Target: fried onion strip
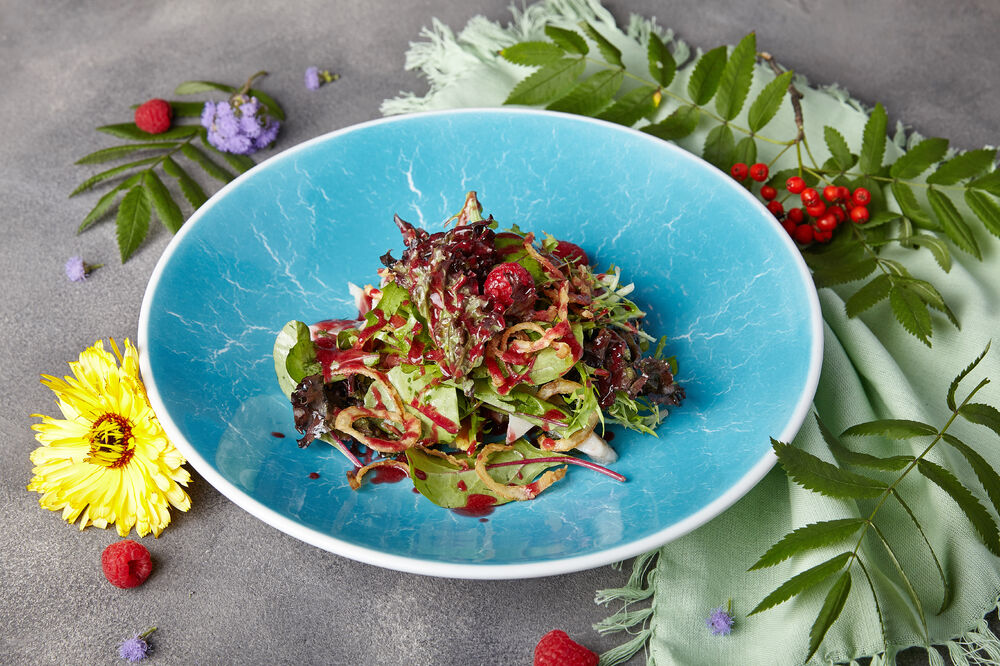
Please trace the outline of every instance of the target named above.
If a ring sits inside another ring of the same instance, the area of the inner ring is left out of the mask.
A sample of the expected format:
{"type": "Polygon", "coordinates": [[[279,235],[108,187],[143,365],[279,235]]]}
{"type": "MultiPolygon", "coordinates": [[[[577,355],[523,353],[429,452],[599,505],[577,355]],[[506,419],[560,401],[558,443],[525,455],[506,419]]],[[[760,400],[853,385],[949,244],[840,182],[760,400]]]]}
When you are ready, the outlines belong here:
{"type": "Polygon", "coordinates": [[[393,459],[387,459],[373,462],[355,471],[346,473],[350,487],[354,490],[358,490],[361,486],[362,478],[372,469],[382,467],[395,467],[404,471],[409,476],[409,467],[407,463],[393,459]]]}
{"type": "Polygon", "coordinates": [[[547,470],[535,481],[526,485],[508,484],[501,484],[490,476],[487,468],[489,456],[493,453],[507,451],[515,447],[502,444],[494,443],[488,445],[481,450],[476,459],[475,471],[480,480],[491,490],[499,496],[509,500],[524,501],[533,499],[540,493],[565,475],[567,468],[563,467],[556,470],[547,470]]]}

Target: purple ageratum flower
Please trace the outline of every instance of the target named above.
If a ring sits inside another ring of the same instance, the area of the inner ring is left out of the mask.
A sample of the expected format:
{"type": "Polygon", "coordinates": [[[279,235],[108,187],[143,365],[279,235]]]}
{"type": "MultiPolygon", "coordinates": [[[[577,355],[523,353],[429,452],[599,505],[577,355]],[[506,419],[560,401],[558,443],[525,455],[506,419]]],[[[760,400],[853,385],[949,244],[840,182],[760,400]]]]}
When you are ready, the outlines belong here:
{"type": "Polygon", "coordinates": [[[319,69],[314,66],[306,68],[304,81],[305,80],[305,87],[310,90],[316,90],[321,86],[320,79],[319,69]]]}
{"type": "Polygon", "coordinates": [[[73,256],[65,264],[65,272],[68,279],[74,282],[81,282],[86,280],[87,276],[87,269],[83,259],[79,256],[73,256]]]}
{"type": "Polygon", "coordinates": [[[132,662],[136,662],[146,659],[153,646],[143,640],[150,635],[155,629],[155,627],[150,629],[141,635],[137,634],[131,638],[124,641],[119,645],[118,650],[120,658],[132,662]]]}
{"type": "Polygon", "coordinates": [[[201,119],[201,124],[208,130],[207,137],[210,143],[221,151],[244,155],[249,155],[271,144],[275,139],[280,127],[280,122],[268,115],[257,98],[239,94],[227,101],[217,102],[206,102],[201,119]]]}
{"type": "Polygon", "coordinates": [[[713,635],[730,635],[734,621],[734,619],[726,608],[720,606],[714,609],[706,620],[706,624],[713,635]]]}

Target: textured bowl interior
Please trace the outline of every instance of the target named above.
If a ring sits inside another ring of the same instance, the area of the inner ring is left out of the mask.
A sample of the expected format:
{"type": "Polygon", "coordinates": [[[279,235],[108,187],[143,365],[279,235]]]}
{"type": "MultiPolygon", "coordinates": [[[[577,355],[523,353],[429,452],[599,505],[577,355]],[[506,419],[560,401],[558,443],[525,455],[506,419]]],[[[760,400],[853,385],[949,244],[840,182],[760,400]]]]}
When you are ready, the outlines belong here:
{"type": "Polygon", "coordinates": [[[796,249],[766,210],[730,178],[690,154],[635,131],[579,117],[525,110],[473,110],[412,115],[367,123],[318,138],[269,159],[223,189],[191,218],[164,254],[150,282],[143,304],[139,334],[143,374],[155,409],[170,436],[201,475],[239,505],[278,528],[328,550],[377,565],[433,575],[479,578],[529,577],[578,570],[618,560],[655,547],[707,521],[749,490],[774,463],[768,437],[790,438],[800,426],[815,390],[821,354],[821,322],[815,292],[796,249]],[[612,428],[624,484],[577,467],[535,501],[500,506],[483,522],[438,507],[414,492],[408,482],[348,488],[343,455],[321,443],[299,450],[290,410],[275,381],[271,350],[275,335],[286,321],[356,316],[346,283],[376,282],[380,254],[403,247],[392,214],[433,230],[461,207],[467,190],[474,190],[502,227],[512,225],[579,243],[600,268],[615,264],[636,287],[633,298],[648,314],[646,330],[668,337],[688,398],[651,437],[612,428]]]}

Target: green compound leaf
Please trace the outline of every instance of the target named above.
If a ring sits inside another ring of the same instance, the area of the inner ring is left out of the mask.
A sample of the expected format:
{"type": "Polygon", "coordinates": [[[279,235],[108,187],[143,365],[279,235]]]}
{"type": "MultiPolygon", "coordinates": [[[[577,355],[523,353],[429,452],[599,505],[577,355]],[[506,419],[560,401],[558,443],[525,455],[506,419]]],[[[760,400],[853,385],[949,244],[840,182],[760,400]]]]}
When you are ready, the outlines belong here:
{"type": "Polygon", "coordinates": [[[786,71],[767,84],[760,92],[748,111],[748,124],[751,131],[756,133],[768,124],[775,116],[786,96],[793,75],[793,71],[786,71]]]}
{"type": "Polygon", "coordinates": [[[797,595],[822,583],[842,570],[849,562],[852,556],[851,552],[843,552],[794,576],[766,596],[748,615],[753,615],[773,607],[797,595]]]}
{"type": "Polygon", "coordinates": [[[894,490],[892,494],[911,519],[922,538],[929,552],[936,567],[942,586],[942,602],[936,614],[940,615],[950,604],[952,597],[952,588],[941,564],[922,526],[912,510],[899,493],[894,490]]]}
{"type": "Polygon", "coordinates": [[[962,510],[979,535],[985,546],[995,555],[1000,556],[1000,533],[994,520],[972,492],[961,483],[952,472],[926,459],[918,459],[917,468],[926,478],[936,484],[950,496],[962,510]]]}
{"type": "Polygon", "coordinates": [[[204,110],[205,102],[169,101],[175,117],[196,118],[200,118],[204,110]]]}
{"type": "Polygon", "coordinates": [[[750,136],[745,136],[736,144],[732,158],[732,163],[754,164],[757,160],[757,147],[755,139],[750,136]]]}
{"type": "Polygon", "coordinates": [[[707,104],[717,92],[727,60],[726,46],[719,46],[703,54],[696,62],[688,83],[688,92],[694,104],[700,106],[707,104]]]}
{"type": "Polygon", "coordinates": [[[99,220],[114,207],[122,190],[130,188],[139,183],[141,174],[136,174],[125,180],[106,193],[100,198],[95,206],[85,217],[77,229],[77,233],[83,232],[99,220]]]}
{"type": "Polygon", "coordinates": [[[813,274],[814,282],[818,288],[828,287],[848,283],[865,278],[876,270],[879,262],[872,256],[863,256],[854,261],[837,264],[829,264],[821,268],[815,269],[813,274]]]}
{"type": "Polygon", "coordinates": [[[969,421],[976,424],[985,426],[993,430],[996,434],[1000,435],[1000,411],[991,405],[980,403],[968,403],[959,409],[959,414],[969,421]]]}
{"type": "Polygon", "coordinates": [[[185,157],[199,165],[207,174],[223,183],[227,183],[231,181],[234,176],[224,169],[220,167],[199,149],[191,144],[184,144],[181,149],[185,157]]]}
{"type": "Polygon", "coordinates": [[[135,152],[152,149],[165,150],[172,148],[169,144],[154,142],[150,143],[125,144],[102,149],[91,153],[77,160],[75,163],[79,165],[101,163],[113,160],[135,152]]]}
{"type": "Polygon", "coordinates": [[[645,132],[664,140],[676,140],[690,135],[696,128],[700,119],[700,114],[697,108],[693,106],[683,106],[674,111],[671,115],[659,122],[642,127],[641,131],[645,132]]]}
{"type": "Polygon", "coordinates": [[[566,95],[545,107],[550,110],[589,116],[597,113],[608,105],[620,88],[624,79],[624,70],[601,70],[579,83],[566,95]]]}
{"type": "Polygon", "coordinates": [[[891,189],[893,195],[900,207],[903,214],[917,226],[926,229],[939,230],[940,226],[933,221],[929,215],[919,203],[913,190],[910,186],[900,182],[892,182],[891,189]]]}
{"type": "Polygon", "coordinates": [[[119,206],[116,222],[116,234],[122,263],[126,262],[139,246],[147,235],[151,216],[151,205],[146,191],[140,184],[133,187],[127,192],[119,206]]]}
{"type": "Polygon", "coordinates": [[[944,185],[951,185],[963,180],[979,176],[992,166],[996,155],[996,149],[981,149],[970,151],[960,154],[945,162],[927,178],[927,184],[944,185]]]}
{"type": "Polygon", "coordinates": [[[161,157],[155,156],[120,165],[91,176],[70,193],[69,197],[75,196],[89,189],[95,185],[106,180],[116,177],[132,169],[159,161],[161,157]]]}
{"type": "Polygon", "coordinates": [[[938,430],[929,424],[911,420],[899,419],[879,419],[855,425],[843,431],[842,436],[883,436],[888,438],[901,440],[924,436],[937,436],[938,430]]]}
{"type": "Polygon", "coordinates": [[[133,123],[122,123],[98,127],[97,130],[120,138],[142,142],[172,142],[193,136],[199,131],[200,125],[178,125],[158,134],[150,134],[140,129],[133,123]]]}
{"type": "Polygon", "coordinates": [[[499,53],[505,59],[516,64],[528,66],[543,66],[560,59],[564,56],[564,50],[552,42],[530,41],[515,44],[503,49],[499,53]]]}
{"type": "Polygon", "coordinates": [[[882,481],[844,470],[794,446],[780,442],[772,438],[772,445],[784,469],[793,480],[807,489],[832,497],[841,498],[872,498],[881,496],[887,487],[882,481]]]}
{"type": "Polygon", "coordinates": [[[676,73],[676,62],[663,41],[655,33],[651,31],[647,47],[648,67],[652,77],[660,86],[665,87],[671,83],[676,73]]]}
{"type": "Polygon", "coordinates": [[[609,107],[596,116],[601,119],[630,127],[656,109],[660,98],[657,89],[649,86],[643,86],[633,89],[624,94],[609,107]]]}
{"type": "Polygon", "coordinates": [[[950,271],[952,264],[951,254],[946,244],[938,238],[930,235],[916,234],[908,237],[907,242],[918,246],[927,248],[932,254],[939,266],[946,272],[950,271]]]}
{"type": "Polygon", "coordinates": [[[723,170],[727,169],[733,162],[733,157],[735,150],[735,140],[731,128],[727,125],[717,125],[711,129],[706,137],[702,155],[705,160],[723,170]]]}
{"type": "Polygon", "coordinates": [[[589,37],[595,42],[599,50],[607,62],[620,68],[625,68],[621,58],[621,51],[616,47],[587,21],[584,21],[579,24],[586,34],[589,37]]]}
{"type": "Polygon", "coordinates": [[[191,178],[189,174],[176,162],[171,157],[165,158],[163,166],[165,173],[176,179],[183,194],[188,201],[195,210],[201,206],[208,198],[199,184],[191,178]]]}
{"type": "Polygon", "coordinates": [[[888,297],[891,285],[891,277],[886,274],[880,274],[864,285],[845,302],[845,310],[848,317],[852,319],[888,297]]]}
{"type": "Polygon", "coordinates": [[[1000,512],[1000,475],[981,455],[958,438],[949,433],[943,433],[943,440],[958,451],[965,458],[976,475],[980,483],[986,491],[995,511],[1000,512]]]}
{"type": "Polygon", "coordinates": [[[996,196],[1000,196],[1000,170],[995,170],[982,177],[972,181],[968,185],[969,187],[988,192],[996,196]]]}
{"type": "Polygon", "coordinates": [[[885,471],[897,471],[905,467],[913,462],[914,457],[904,455],[900,456],[880,457],[865,453],[851,450],[844,446],[836,436],[832,434],[817,415],[816,420],[823,438],[836,459],[840,462],[885,471]]]}
{"type": "Polygon", "coordinates": [[[937,219],[948,238],[959,248],[971,254],[978,259],[982,261],[982,255],[977,241],[971,230],[958,211],[954,204],[948,196],[931,187],[927,192],[928,200],[937,219]]]}
{"type": "Polygon", "coordinates": [[[544,29],[545,34],[556,44],[568,53],[572,53],[583,56],[589,54],[589,47],[583,37],[577,32],[551,25],[547,25],[544,29]]]}
{"type": "Polygon", "coordinates": [[[829,150],[838,167],[841,171],[845,171],[849,169],[853,166],[855,160],[843,135],[836,129],[830,126],[824,126],[824,139],[829,150]]]}
{"type": "Polygon", "coordinates": [[[152,170],[148,170],[143,174],[142,184],[159,220],[172,233],[177,233],[184,221],[182,213],[164,184],[152,170]]]}
{"type": "Polygon", "coordinates": [[[809,653],[804,661],[808,661],[818,649],[829,629],[841,613],[849,595],[851,587],[851,575],[849,569],[837,580],[831,588],[817,617],[810,630],[809,653]]]}
{"type": "Polygon", "coordinates": [[[585,67],[585,63],[582,58],[564,58],[542,67],[518,83],[505,100],[504,104],[535,105],[545,103],[562,95],[568,91],[583,72],[585,67]]]}
{"type": "Polygon", "coordinates": [[[179,95],[186,95],[214,91],[219,91],[226,92],[231,94],[236,92],[236,88],[223,84],[205,81],[187,81],[178,85],[174,92],[179,95]]]}
{"type": "Polygon", "coordinates": [[[996,236],[1000,237],[1000,205],[992,198],[988,195],[972,189],[968,189],[965,193],[965,200],[968,206],[984,225],[989,232],[996,236]]]}
{"type": "Polygon", "coordinates": [[[859,529],[868,522],[862,518],[845,518],[812,523],[788,533],[768,550],[749,570],[755,570],[773,566],[795,555],[812,550],[834,545],[850,538],[857,533],[859,529]]]}
{"type": "Polygon", "coordinates": [[[920,175],[934,164],[942,159],[946,153],[949,143],[948,139],[938,138],[927,138],[909,150],[891,165],[890,174],[893,178],[906,179],[911,179],[920,175]]]}
{"type": "Polygon", "coordinates": [[[881,103],[877,103],[866,123],[863,133],[862,144],[859,156],[859,168],[865,175],[874,175],[881,169],[886,140],[887,114],[881,103]]]}
{"type": "Polygon", "coordinates": [[[889,293],[890,304],[894,314],[905,330],[916,337],[927,346],[931,347],[932,324],[926,303],[911,291],[893,286],[889,293]]]}
{"type": "Polygon", "coordinates": [[[733,120],[743,108],[752,83],[756,53],[756,38],[755,33],[749,33],[734,48],[723,70],[718,93],[715,99],[716,109],[724,120],[733,120]]]}
{"type": "Polygon", "coordinates": [[[961,327],[954,313],[945,302],[941,294],[933,285],[926,281],[907,276],[896,279],[896,286],[911,292],[931,307],[945,314],[949,320],[957,328],[961,327]]]}
{"type": "Polygon", "coordinates": [[[946,401],[947,405],[950,410],[955,411],[957,407],[955,396],[957,390],[962,380],[970,374],[981,362],[988,352],[991,346],[991,341],[986,344],[984,349],[974,361],[973,361],[956,376],[952,381],[947,392],[946,401]]]}

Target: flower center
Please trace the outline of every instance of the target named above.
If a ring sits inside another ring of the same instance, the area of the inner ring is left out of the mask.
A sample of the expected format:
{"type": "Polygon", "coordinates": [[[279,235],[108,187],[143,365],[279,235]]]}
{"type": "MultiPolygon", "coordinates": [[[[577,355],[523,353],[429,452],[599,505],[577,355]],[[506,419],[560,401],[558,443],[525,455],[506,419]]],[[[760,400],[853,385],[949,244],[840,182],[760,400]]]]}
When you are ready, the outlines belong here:
{"type": "Polygon", "coordinates": [[[89,455],[83,461],[111,468],[120,468],[128,464],[135,452],[131,424],[126,418],[118,414],[106,413],[99,418],[92,426],[87,437],[90,443],[89,455]]]}

